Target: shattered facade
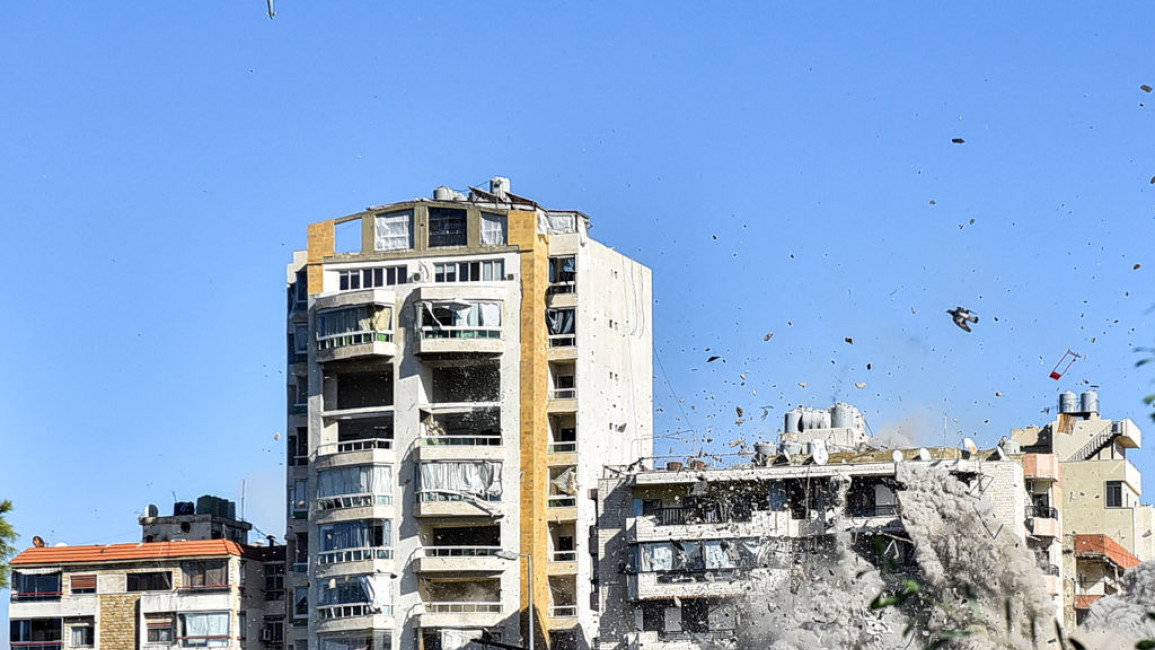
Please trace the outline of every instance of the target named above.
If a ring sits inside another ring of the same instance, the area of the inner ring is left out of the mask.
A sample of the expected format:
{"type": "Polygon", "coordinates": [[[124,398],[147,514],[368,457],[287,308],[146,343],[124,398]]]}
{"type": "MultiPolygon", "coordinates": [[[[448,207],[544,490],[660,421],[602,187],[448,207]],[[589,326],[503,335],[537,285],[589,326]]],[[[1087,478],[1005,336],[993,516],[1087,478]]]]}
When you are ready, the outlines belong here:
{"type": "Polygon", "coordinates": [[[536,643],[559,648],[589,648],[594,621],[590,534],[597,504],[589,498],[604,464],[625,464],[652,452],[651,282],[649,269],[588,237],[589,218],[580,212],[549,210],[510,191],[508,179],[494,178],[487,190],[473,188],[466,194],[439,187],[433,197],[392,204],[309,226],[308,251],[297,252],[289,268],[288,465],[290,593],[294,601],[290,648],[328,650],[398,647],[437,650],[460,648],[479,638],[515,645],[527,643],[531,584],[536,643]]]}

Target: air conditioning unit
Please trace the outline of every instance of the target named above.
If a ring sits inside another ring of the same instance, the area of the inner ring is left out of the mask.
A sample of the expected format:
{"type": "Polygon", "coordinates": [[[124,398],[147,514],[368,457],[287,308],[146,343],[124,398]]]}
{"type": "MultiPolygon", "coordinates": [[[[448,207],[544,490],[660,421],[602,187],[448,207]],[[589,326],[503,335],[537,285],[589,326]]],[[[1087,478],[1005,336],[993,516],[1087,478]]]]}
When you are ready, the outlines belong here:
{"type": "Polygon", "coordinates": [[[510,274],[507,274],[505,279],[508,281],[512,281],[516,279],[516,275],[512,273],[508,273],[510,274]]]}
{"type": "Polygon", "coordinates": [[[410,277],[410,282],[421,282],[422,280],[422,274],[419,272],[414,272],[410,277]]]}

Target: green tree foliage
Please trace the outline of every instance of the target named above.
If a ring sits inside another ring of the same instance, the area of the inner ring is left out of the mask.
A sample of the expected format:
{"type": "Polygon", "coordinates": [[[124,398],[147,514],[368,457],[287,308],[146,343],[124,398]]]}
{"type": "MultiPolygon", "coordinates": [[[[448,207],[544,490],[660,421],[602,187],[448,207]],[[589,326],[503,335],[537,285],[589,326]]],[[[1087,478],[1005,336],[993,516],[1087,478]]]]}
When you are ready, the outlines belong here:
{"type": "Polygon", "coordinates": [[[12,545],[17,536],[16,532],[8,522],[5,515],[12,510],[12,505],[9,500],[0,501],[0,588],[4,588],[9,586],[9,569],[7,561],[15,552],[16,548],[12,545]]]}

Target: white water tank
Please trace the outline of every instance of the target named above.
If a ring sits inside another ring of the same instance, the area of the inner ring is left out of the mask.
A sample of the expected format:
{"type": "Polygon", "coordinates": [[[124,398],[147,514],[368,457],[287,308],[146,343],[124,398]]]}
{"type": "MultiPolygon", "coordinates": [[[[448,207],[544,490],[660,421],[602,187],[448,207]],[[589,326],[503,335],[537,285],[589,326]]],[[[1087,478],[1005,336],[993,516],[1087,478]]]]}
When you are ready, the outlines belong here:
{"type": "Polygon", "coordinates": [[[1059,394],[1059,413],[1065,414],[1078,412],[1079,408],[1078,403],[1078,396],[1074,393],[1070,391],[1065,391],[1059,394]]]}
{"type": "Polygon", "coordinates": [[[1081,404],[1081,412],[1086,413],[1092,413],[1097,414],[1099,411],[1099,399],[1097,393],[1093,391],[1086,391],[1081,394],[1080,400],[1081,404]]]}

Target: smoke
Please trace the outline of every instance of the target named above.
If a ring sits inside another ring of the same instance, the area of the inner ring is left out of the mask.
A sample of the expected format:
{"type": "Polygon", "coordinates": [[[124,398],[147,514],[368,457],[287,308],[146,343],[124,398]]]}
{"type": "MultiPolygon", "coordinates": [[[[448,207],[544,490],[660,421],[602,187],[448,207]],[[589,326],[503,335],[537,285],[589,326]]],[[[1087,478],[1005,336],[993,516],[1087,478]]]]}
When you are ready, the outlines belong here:
{"type": "Polygon", "coordinates": [[[1025,650],[1044,646],[1042,639],[1035,645],[1033,624],[1043,635],[1052,625],[1055,610],[1034,557],[1021,540],[1005,530],[997,535],[999,525],[988,499],[944,469],[923,464],[901,464],[897,475],[901,520],[909,540],[884,533],[873,539],[912,549],[916,565],[900,565],[853,538],[844,516],[848,480],[835,483],[826,525],[833,528],[832,544],[784,563],[768,558],[753,578],[745,601],[738,647],[774,650],[799,650],[817,648],[848,648],[868,650],[923,646],[940,639],[953,639],[941,647],[962,650],[998,648],[1025,650]],[[895,596],[881,603],[875,598],[895,596]]]}
{"type": "Polygon", "coordinates": [[[1129,570],[1122,577],[1124,595],[1115,595],[1104,597],[1093,604],[1077,636],[1079,640],[1094,648],[1113,648],[1134,647],[1138,641],[1155,638],[1155,621],[1147,614],[1155,611],[1155,561],[1147,561],[1129,570]]]}

